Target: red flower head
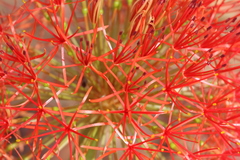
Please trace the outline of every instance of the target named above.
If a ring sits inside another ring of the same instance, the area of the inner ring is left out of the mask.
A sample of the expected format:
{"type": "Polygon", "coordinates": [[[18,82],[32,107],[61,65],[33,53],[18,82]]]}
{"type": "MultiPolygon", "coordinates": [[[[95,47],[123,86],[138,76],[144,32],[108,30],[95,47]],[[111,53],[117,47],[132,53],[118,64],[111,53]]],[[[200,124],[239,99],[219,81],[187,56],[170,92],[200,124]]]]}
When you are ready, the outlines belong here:
{"type": "Polygon", "coordinates": [[[26,0],[21,3],[13,3],[5,0],[0,2],[0,6],[7,8],[0,17],[0,98],[0,159],[77,159],[115,159],[125,160],[182,159],[187,160],[224,159],[240,159],[240,106],[239,64],[240,26],[239,14],[240,0],[234,0],[125,0],[26,0]]]}

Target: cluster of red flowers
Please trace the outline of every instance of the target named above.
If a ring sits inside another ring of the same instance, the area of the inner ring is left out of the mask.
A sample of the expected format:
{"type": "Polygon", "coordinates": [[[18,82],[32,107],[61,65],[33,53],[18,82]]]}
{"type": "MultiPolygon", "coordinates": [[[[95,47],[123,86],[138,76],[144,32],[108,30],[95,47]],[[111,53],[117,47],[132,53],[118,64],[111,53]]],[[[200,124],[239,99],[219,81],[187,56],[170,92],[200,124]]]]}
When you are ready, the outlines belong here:
{"type": "Polygon", "coordinates": [[[219,159],[223,160],[240,158],[240,21],[238,17],[240,13],[240,0],[84,0],[24,0],[21,4],[2,1],[0,5],[5,9],[0,16],[0,159],[8,160],[21,159],[27,160],[34,159],[81,159],[85,160],[98,159],[142,160],[167,159],[201,160],[210,159],[219,159]]]}

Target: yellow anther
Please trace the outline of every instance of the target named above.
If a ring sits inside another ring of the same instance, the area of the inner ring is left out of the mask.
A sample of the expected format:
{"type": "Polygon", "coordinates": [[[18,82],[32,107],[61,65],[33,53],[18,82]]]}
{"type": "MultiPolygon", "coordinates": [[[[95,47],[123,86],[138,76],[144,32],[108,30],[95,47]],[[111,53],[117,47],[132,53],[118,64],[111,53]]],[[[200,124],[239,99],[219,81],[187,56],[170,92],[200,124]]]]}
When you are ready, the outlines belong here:
{"type": "Polygon", "coordinates": [[[238,145],[240,145],[240,142],[235,143],[238,145]]]}
{"type": "Polygon", "coordinates": [[[95,141],[98,141],[98,139],[95,139],[95,141]]]}
{"type": "Polygon", "coordinates": [[[110,112],[110,110],[108,109],[105,111],[110,112]]]}
{"type": "Polygon", "coordinates": [[[226,131],[221,131],[221,134],[224,134],[225,132],[226,131]]]}
{"type": "Polygon", "coordinates": [[[165,114],[169,113],[169,111],[164,111],[165,114]]]}
{"type": "Polygon", "coordinates": [[[165,136],[161,136],[160,139],[163,139],[164,137],[165,136]]]}
{"type": "Polygon", "coordinates": [[[191,115],[191,113],[187,113],[187,115],[191,115]]]}
{"type": "Polygon", "coordinates": [[[43,107],[41,106],[37,107],[40,109],[43,109],[43,107]]]}
{"type": "Polygon", "coordinates": [[[173,57],[174,56],[170,56],[171,60],[173,57]]]}
{"type": "Polygon", "coordinates": [[[131,84],[131,81],[127,81],[128,84],[131,84]]]}
{"type": "Polygon", "coordinates": [[[217,76],[220,74],[216,73],[213,75],[217,76]]]}
{"type": "Polygon", "coordinates": [[[177,154],[181,154],[183,152],[179,151],[178,150],[177,154]]]}
{"type": "Polygon", "coordinates": [[[161,152],[164,152],[164,149],[161,149],[161,152]]]}
{"type": "Polygon", "coordinates": [[[33,79],[31,79],[32,84],[35,80],[33,79]]]}
{"type": "Polygon", "coordinates": [[[80,29],[80,26],[76,27],[79,29],[80,29]]]}
{"type": "Polygon", "coordinates": [[[26,144],[29,144],[29,141],[26,141],[26,144]]]}
{"type": "Polygon", "coordinates": [[[21,1],[24,3],[26,3],[26,1],[24,0],[21,1]]]}
{"type": "Polygon", "coordinates": [[[181,118],[178,118],[178,121],[181,121],[181,118]]]}
{"type": "Polygon", "coordinates": [[[216,103],[211,104],[214,106],[215,106],[218,104],[216,103]]]}
{"type": "Polygon", "coordinates": [[[151,134],[151,138],[154,138],[155,137],[154,133],[152,136],[151,134]]]}
{"type": "Polygon", "coordinates": [[[20,139],[16,139],[16,142],[20,142],[21,140],[20,139]]]}
{"type": "Polygon", "coordinates": [[[25,33],[27,31],[25,30],[21,31],[25,33]]]}
{"type": "Polygon", "coordinates": [[[163,91],[167,90],[165,89],[167,88],[162,88],[163,91]]]}
{"type": "Polygon", "coordinates": [[[157,88],[158,86],[159,85],[154,85],[154,88],[157,88]]]}

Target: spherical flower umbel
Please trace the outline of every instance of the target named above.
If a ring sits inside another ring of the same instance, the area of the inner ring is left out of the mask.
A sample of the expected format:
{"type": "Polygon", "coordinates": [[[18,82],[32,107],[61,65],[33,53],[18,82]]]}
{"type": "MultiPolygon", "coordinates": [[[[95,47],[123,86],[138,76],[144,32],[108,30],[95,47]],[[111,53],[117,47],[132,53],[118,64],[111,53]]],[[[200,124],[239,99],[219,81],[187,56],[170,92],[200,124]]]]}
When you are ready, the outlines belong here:
{"type": "Polygon", "coordinates": [[[1,9],[0,23],[0,159],[13,160],[21,159],[28,160],[34,159],[61,160],[90,160],[94,159],[115,160],[153,160],[157,159],[166,160],[172,159],[179,160],[224,160],[240,158],[240,63],[240,0],[83,0],[29,0],[12,2],[5,0],[0,2],[1,9]]]}

